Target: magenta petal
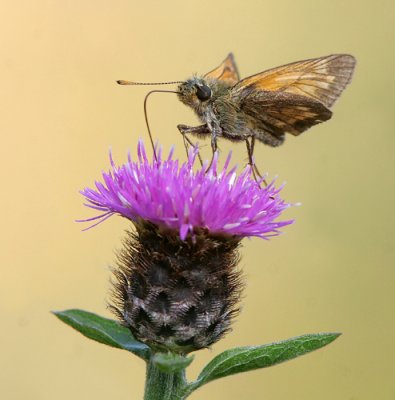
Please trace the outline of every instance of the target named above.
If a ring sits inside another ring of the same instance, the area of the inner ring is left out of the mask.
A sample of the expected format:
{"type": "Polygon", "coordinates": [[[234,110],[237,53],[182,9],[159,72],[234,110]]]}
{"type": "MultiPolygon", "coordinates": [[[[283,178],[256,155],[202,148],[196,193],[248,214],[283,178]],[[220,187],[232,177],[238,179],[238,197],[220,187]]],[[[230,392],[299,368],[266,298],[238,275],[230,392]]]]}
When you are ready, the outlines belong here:
{"type": "Polygon", "coordinates": [[[182,226],[181,224],[180,232],[180,236],[181,240],[185,240],[185,237],[186,239],[188,233],[189,227],[187,224],[183,224],[182,226]]]}
{"type": "Polygon", "coordinates": [[[102,221],[115,213],[134,221],[139,218],[176,230],[183,240],[197,228],[205,228],[214,233],[220,233],[242,237],[256,236],[266,239],[280,233],[279,229],[292,223],[293,220],[278,221],[281,213],[292,205],[281,199],[279,193],[283,186],[275,187],[274,181],[262,189],[251,175],[251,168],[247,167],[238,175],[235,167],[230,168],[231,155],[229,154],[222,169],[218,165],[219,154],[216,152],[210,171],[206,172],[208,162],[194,172],[193,166],[198,154],[198,147],[190,148],[188,160],[181,165],[178,160],[172,159],[174,149],[172,148],[168,157],[162,157],[161,147],[156,146],[157,160],[149,160],[142,141],[138,142],[138,161],[133,163],[129,154],[126,164],[117,167],[110,153],[110,171],[102,174],[102,182],[96,182],[95,188],[86,188],[81,191],[87,201],[87,206],[102,213],[96,217],[88,218],[86,222],[97,220],[102,221]]]}

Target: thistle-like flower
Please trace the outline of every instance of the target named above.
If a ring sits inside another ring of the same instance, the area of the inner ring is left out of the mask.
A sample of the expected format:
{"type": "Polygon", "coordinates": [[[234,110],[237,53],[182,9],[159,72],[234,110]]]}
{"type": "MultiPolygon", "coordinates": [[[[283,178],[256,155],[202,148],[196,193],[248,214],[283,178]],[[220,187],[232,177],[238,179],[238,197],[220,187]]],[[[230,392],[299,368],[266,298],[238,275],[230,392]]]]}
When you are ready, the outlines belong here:
{"type": "Polygon", "coordinates": [[[276,188],[273,182],[263,188],[255,181],[248,166],[238,175],[235,168],[229,169],[230,155],[220,171],[216,153],[210,170],[206,173],[207,164],[194,171],[197,149],[191,149],[187,161],[182,164],[172,158],[172,150],[167,158],[163,158],[159,149],[156,159],[149,161],[141,141],[138,146],[138,162],[133,162],[129,156],[126,164],[117,167],[110,156],[111,170],[102,174],[103,182],[97,182],[94,189],[85,188],[82,193],[88,201],[87,206],[102,212],[98,216],[84,221],[101,222],[116,213],[134,222],[135,230],[128,232],[123,249],[119,252],[118,265],[114,270],[113,302],[111,308],[125,326],[129,328],[136,338],[158,351],[168,350],[184,354],[194,350],[207,347],[219,340],[230,328],[231,321],[237,313],[242,287],[241,274],[237,266],[239,258],[238,248],[243,237],[256,236],[265,239],[280,234],[279,229],[293,221],[277,221],[282,212],[291,205],[280,198],[279,193],[282,187],[276,188]]]}

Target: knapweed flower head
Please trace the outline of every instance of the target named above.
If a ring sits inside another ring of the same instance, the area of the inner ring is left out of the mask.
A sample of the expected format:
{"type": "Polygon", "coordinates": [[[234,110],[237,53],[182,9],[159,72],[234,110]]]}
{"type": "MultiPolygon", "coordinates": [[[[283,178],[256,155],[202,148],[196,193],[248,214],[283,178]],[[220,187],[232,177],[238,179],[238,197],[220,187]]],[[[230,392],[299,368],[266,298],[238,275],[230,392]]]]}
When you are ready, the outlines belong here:
{"type": "Polygon", "coordinates": [[[240,237],[253,236],[266,238],[280,234],[279,229],[293,222],[292,220],[278,221],[278,216],[291,205],[280,199],[279,193],[282,187],[276,188],[273,181],[267,187],[261,187],[252,176],[250,166],[247,166],[241,174],[237,174],[236,167],[229,169],[231,153],[228,157],[222,170],[218,171],[218,153],[216,153],[210,170],[206,173],[207,163],[195,172],[193,168],[197,157],[197,149],[191,149],[187,161],[180,165],[179,161],[173,159],[173,148],[164,160],[160,148],[156,159],[149,161],[141,140],[138,145],[138,162],[133,162],[129,154],[127,163],[117,167],[110,155],[111,171],[102,174],[103,182],[97,182],[94,189],[86,188],[81,192],[87,199],[87,206],[101,212],[101,214],[85,221],[102,221],[114,214],[118,214],[135,222],[142,220],[151,222],[156,225],[178,230],[182,241],[197,228],[206,229],[212,233],[232,235],[240,237]]]}
{"type": "Polygon", "coordinates": [[[252,176],[250,166],[238,175],[235,168],[229,168],[230,155],[221,170],[218,165],[218,153],[207,173],[207,164],[195,170],[194,165],[198,154],[196,149],[191,149],[187,161],[181,164],[173,158],[173,151],[164,159],[159,148],[153,160],[149,161],[142,142],[138,143],[138,161],[132,162],[130,155],[126,164],[117,167],[110,156],[111,170],[102,174],[103,182],[96,182],[96,188],[82,190],[90,208],[100,211],[100,215],[86,221],[101,222],[116,213],[133,221],[135,229],[127,233],[123,248],[118,255],[118,264],[114,271],[113,294],[111,308],[122,323],[128,327],[137,339],[149,345],[153,351],[170,351],[183,354],[209,346],[219,340],[230,328],[231,322],[239,310],[238,306],[243,286],[240,271],[237,267],[239,259],[239,247],[242,238],[248,236],[266,238],[279,234],[279,229],[293,221],[277,221],[281,213],[290,206],[279,197],[280,188],[276,188],[273,182],[262,189],[252,176]]]}

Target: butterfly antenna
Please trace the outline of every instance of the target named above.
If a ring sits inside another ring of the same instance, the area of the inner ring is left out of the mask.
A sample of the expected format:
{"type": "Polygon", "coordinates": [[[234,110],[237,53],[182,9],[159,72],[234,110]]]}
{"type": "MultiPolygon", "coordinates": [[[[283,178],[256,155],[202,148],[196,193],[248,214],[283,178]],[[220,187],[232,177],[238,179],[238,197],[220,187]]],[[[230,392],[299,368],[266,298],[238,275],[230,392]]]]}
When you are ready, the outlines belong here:
{"type": "Polygon", "coordinates": [[[184,83],[181,81],[161,82],[150,83],[144,82],[134,82],[123,80],[117,80],[116,82],[121,85],[158,85],[173,84],[184,83]]]}

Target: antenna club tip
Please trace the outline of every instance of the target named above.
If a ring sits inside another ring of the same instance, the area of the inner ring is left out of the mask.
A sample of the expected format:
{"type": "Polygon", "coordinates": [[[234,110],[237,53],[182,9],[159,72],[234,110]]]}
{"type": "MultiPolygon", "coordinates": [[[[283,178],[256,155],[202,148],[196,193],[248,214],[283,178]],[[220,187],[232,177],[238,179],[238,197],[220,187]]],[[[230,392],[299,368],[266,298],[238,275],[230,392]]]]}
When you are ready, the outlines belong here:
{"type": "Polygon", "coordinates": [[[116,83],[120,85],[124,85],[128,83],[127,82],[123,80],[117,80],[116,83]]]}

